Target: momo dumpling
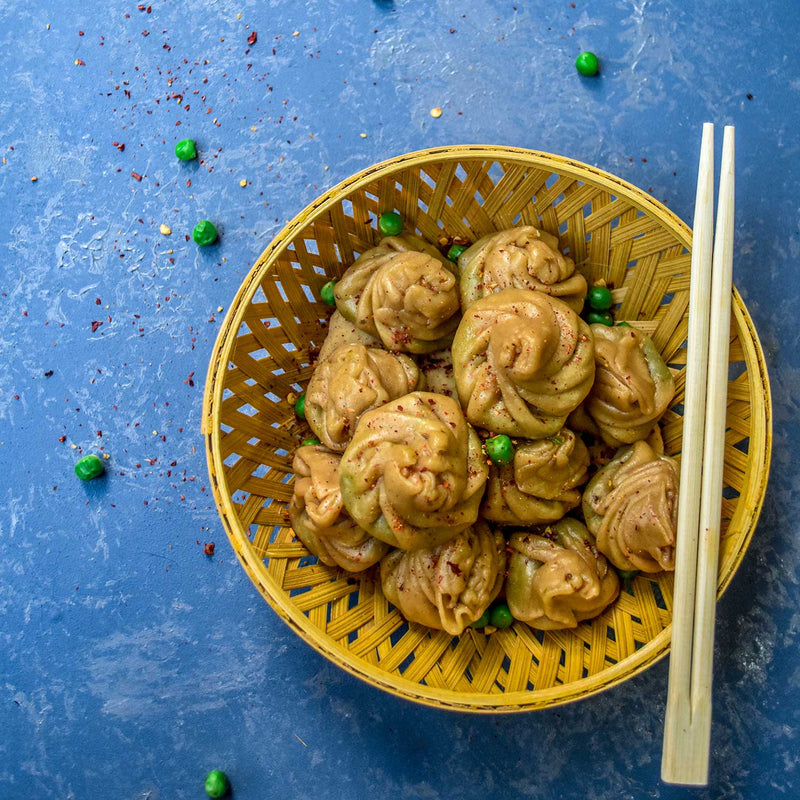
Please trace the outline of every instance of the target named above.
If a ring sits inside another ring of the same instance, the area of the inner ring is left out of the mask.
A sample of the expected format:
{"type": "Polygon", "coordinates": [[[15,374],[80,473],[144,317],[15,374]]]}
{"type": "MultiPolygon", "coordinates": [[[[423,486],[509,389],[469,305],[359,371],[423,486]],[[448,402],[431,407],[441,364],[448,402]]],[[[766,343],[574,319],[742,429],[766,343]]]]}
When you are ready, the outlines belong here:
{"type": "MultiPolygon", "coordinates": [[[[619,447],[608,443],[603,439],[599,428],[592,418],[587,413],[585,407],[586,401],[568,416],[567,426],[577,432],[584,434],[591,464],[596,467],[604,466],[614,458],[618,451],[619,447]]],[[[665,450],[663,436],[659,425],[657,421],[642,440],[649,444],[657,454],[663,454],[665,450]]]]}
{"type": "Polygon", "coordinates": [[[659,454],[646,442],[640,441],[619,450],[615,458],[597,472],[584,491],[582,507],[587,526],[596,537],[598,549],[618,568],[624,570],[638,570],[648,573],[674,570],[674,554],[677,526],[678,486],[678,469],[674,460],[667,456],[659,454]]]}
{"type": "Polygon", "coordinates": [[[381,561],[381,578],[384,595],[409,620],[455,635],[460,635],[468,625],[478,620],[498,594],[502,586],[505,568],[505,543],[502,534],[492,532],[484,522],[477,522],[441,546],[410,551],[393,550],[381,561]]]}
{"type": "Polygon", "coordinates": [[[470,423],[491,432],[536,439],[553,435],[562,428],[568,415],[581,403],[592,387],[595,370],[593,335],[588,325],[564,303],[543,293],[521,289],[507,289],[478,300],[465,311],[452,345],[454,375],[460,401],[470,423]]]}
{"type": "Polygon", "coordinates": [[[355,326],[359,318],[359,303],[366,286],[375,272],[383,265],[389,262],[398,254],[414,252],[423,253],[444,263],[444,259],[437,249],[423,239],[412,234],[404,234],[382,238],[378,245],[363,252],[335,284],[334,291],[337,312],[355,326]]]}
{"type": "Polygon", "coordinates": [[[432,392],[450,397],[457,397],[457,392],[453,375],[452,355],[450,349],[444,349],[418,358],[417,363],[423,376],[426,390],[432,392]]]}
{"type": "Polygon", "coordinates": [[[381,540],[404,550],[432,547],[447,541],[476,521],[488,471],[477,434],[467,423],[455,399],[427,392],[414,392],[363,414],[342,458],[339,474],[340,485],[346,509],[359,525],[381,540]]]}
{"type": "Polygon", "coordinates": [[[312,430],[324,445],[337,452],[343,452],[355,429],[357,421],[364,412],[419,388],[421,373],[410,357],[358,344],[346,344],[335,349],[317,364],[306,391],[305,408],[306,418],[312,430]]]}
{"type": "Polygon", "coordinates": [[[481,515],[486,519],[497,523],[519,525],[549,523],[560,519],[569,511],[581,504],[581,493],[577,487],[586,482],[589,463],[589,454],[584,442],[566,427],[550,438],[524,443],[516,447],[513,462],[505,466],[491,466],[485,497],[481,509],[481,515]]]}
{"type": "Polygon", "coordinates": [[[583,275],[575,271],[575,263],[560,252],[557,237],[529,225],[525,225],[484,236],[459,256],[460,291],[464,309],[486,295],[509,288],[527,289],[546,293],[563,301],[577,313],[581,312],[587,290],[587,282],[583,275]]]}
{"type": "Polygon", "coordinates": [[[449,345],[459,320],[460,305],[455,267],[434,248],[415,236],[385,237],[377,247],[362,254],[335,285],[334,295],[339,312],[360,329],[380,339],[384,346],[391,351],[420,354],[433,352],[449,345]]]}
{"type": "Polygon", "coordinates": [[[344,508],[339,487],[338,470],[340,456],[330,452],[320,445],[301,446],[296,452],[293,462],[295,480],[292,497],[289,504],[289,515],[294,532],[303,544],[325,565],[336,566],[351,572],[363,571],[377,563],[388,551],[388,545],[372,536],[356,524],[347,514],[344,508]]]}
{"type": "Polygon", "coordinates": [[[616,447],[646,438],[669,405],[675,393],[675,384],[671,373],[649,337],[629,326],[607,326],[594,323],[591,328],[595,341],[596,374],[594,384],[585,403],[585,410],[597,426],[604,441],[616,447]]]}
{"type": "Polygon", "coordinates": [[[620,587],[618,576],[595,546],[593,538],[584,525],[572,518],[564,518],[539,534],[531,532],[515,532],[509,539],[508,574],[505,587],[507,604],[513,616],[534,628],[544,630],[575,628],[579,622],[598,616],[618,596],[620,587]]]}
{"type": "Polygon", "coordinates": [[[321,346],[317,358],[318,362],[324,360],[328,355],[339,347],[346,344],[360,344],[372,348],[382,348],[382,342],[375,337],[361,330],[343,316],[335,309],[329,320],[327,334],[321,346]]]}

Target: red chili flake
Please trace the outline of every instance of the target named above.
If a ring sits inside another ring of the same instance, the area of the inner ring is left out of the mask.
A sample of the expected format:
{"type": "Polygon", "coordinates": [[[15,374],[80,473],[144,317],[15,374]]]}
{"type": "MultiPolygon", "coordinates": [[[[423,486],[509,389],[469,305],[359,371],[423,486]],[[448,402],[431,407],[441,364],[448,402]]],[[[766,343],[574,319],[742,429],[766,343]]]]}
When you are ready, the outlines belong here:
{"type": "Polygon", "coordinates": [[[80,30],[78,32],[79,37],[80,36],[84,36],[84,31],[80,30]]]}
{"type": "Polygon", "coordinates": [[[66,435],[61,435],[58,440],[60,443],[64,443],[66,440],[66,435]]]}
{"type": "Polygon", "coordinates": [[[53,370],[49,370],[44,373],[44,376],[49,378],[50,377],[54,374],[54,371],[53,370]]]}
{"type": "Polygon", "coordinates": [[[205,544],[204,549],[204,554],[211,556],[215,554],[215,543],[212,541],[205,544]]]}
{"type": "Polygon", "coordinates": [[[131,177],[140,182],[142,181],[143,176],[133,171],[131,173],[131,177]]]}
{"type": "Polygon", "coordinates": [[[93,321],[92,320],[91,327],[92,332],[96,332],[100,326],[104,325],[102,321],[93,321]]]}
{"type": "Polygon", "coordinates": [[[82,59],[76,58],[75,63],[76,65],[85,66],[85,62],[82,59]]]}
{"type": "Polygon", "coordinates": [[[247,40],[247,44],[250,46],[254,45],[257,41],[257,33],[256,31],[252,31],[248,37],[247,40]]]}
{"type": "Polygon", "coordinates": [[[100,298],[96,298],[95,302],[97,306],[98,305],[101,305],[102,302],[100,298]]]}
{"type": "Polygon", "coordinates": [[[120,143],[115,141],[116,142],[112,142],[112,145],[117,148],[120,152],[124,152],[125,148],[125,144],[124,143],[120,143]]]}

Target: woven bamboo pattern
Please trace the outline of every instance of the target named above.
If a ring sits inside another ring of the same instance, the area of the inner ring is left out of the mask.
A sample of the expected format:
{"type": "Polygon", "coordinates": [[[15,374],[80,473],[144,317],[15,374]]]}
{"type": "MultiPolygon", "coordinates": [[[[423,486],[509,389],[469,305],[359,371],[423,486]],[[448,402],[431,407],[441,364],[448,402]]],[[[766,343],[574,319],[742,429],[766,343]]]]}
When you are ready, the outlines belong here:
{"type": "MultiPolygon", "coordinates": [[[[333,188],[300,213],[265,250],[240,288],[221,329],[208,370],[203,421],[211,483],[224,527],[244,569],[269,604],[300,636],[335,663],[376,686],[409,699],[444,708],[477,711],[518,711],[570,702],[618,684],[668,653],[672,603],[672,575],[640,576],[603,615],[570,631],[538,632],[520,623],[489,635],[469,628],[460,638],[409,623],[386,601],[372,572],[355,577],[319,564],[293,535],[286,510],[292,491],[291,455],[309,429],[294,416],[293,403],[310,378],[331,310],[319,298],[321,285],[340,276],[359,254],[378,243],[377,215],[397,209],[407,225],[432,242],[453,236],[473,241],[489,232],[528,223],[558,235],[562,248],[589,278],[603,277],[613,289],[614,316],[646,331],[676,374],[677,394],[663,421],[666,452],[680,459],[691,245],[691,229],[650,196],[614,176],[575,161],[529,150],[482,146],[456,146],[408,154],[369,168],[333,188]]],[[[744,556],[762,506],[770,461],[771,405],[765,362],[752,322],[738,294],[734,290],[730,356],[719,591],[723,592],[744,556]]]]}

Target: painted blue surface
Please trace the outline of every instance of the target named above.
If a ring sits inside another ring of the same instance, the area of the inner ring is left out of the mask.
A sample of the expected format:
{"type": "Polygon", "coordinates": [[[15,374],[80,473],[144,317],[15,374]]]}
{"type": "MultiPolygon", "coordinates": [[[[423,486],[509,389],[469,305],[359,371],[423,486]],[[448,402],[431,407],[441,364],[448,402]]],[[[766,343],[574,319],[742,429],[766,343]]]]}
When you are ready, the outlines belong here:
{"type": "Polygon", "coordinates": [[[204,774],[215,766],[229,771],[237,800],[366,797],[376,800],[705,798],[798,797],[800,488],[791,454],[800,443],[797,420],[800,223],[800,81],[796,69],[799,4],[690,1],[545,2],[368,0],[166,2],[33,0],[0,4],[0,208],[0,775],[0,796],[12,798],[200,798],[204,774]],[[690,220],[701,122],[737,126],[737,247],[734,277],[755,320],[768,358],[775,404],[774,472],[753,545],[718,610],[711,785],[707,790],[678,789],[658,781],[667,662],[610,692],[562,709],[515,716],[471,716],[426,709],[381,693],[331,666],[284,626],[251,586],[228,546],[210,495],[199,428],[205,368],[223,312],[252,263],[276,232],[320,192],[372,162],[426,146],[474,142],[516,145],[564,154],[620,174],[690,220]],[[71,472],[80,451],[109,453],[107,477],[84,485],[71,472]],[[184,239],[201,217],[218,223],[222,243],[204,251],[184,239]],[[581,49],[594,49],[603,63],[599,79],[580,78],[572,65],[581,49]],[[203,161],[181,164],[171,154],[177,139],[196,138],[203,161]],[[214,540],[217,555],[204,556],[203,544],[214,540]]]}

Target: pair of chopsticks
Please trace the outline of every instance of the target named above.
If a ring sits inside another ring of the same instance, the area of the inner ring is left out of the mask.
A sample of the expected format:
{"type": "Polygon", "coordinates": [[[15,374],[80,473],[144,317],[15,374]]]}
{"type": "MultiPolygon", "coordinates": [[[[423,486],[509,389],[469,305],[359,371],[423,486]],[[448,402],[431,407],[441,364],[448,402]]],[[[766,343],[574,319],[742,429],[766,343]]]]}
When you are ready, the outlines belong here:
{"type": "Polygon", "coordinates": [[[701,786],[708,783],[711,720],[713,648],[722,495],[731,305],[734,223],[734,128],[726,125],[724,133],[716,225],[712,243],[714,208],[714,125],[707,122],[703,127],[694,221],[691,265],[687,360],[676,552],[671,652],[661,771],[662,780],[671,783],[701,786]]]}

